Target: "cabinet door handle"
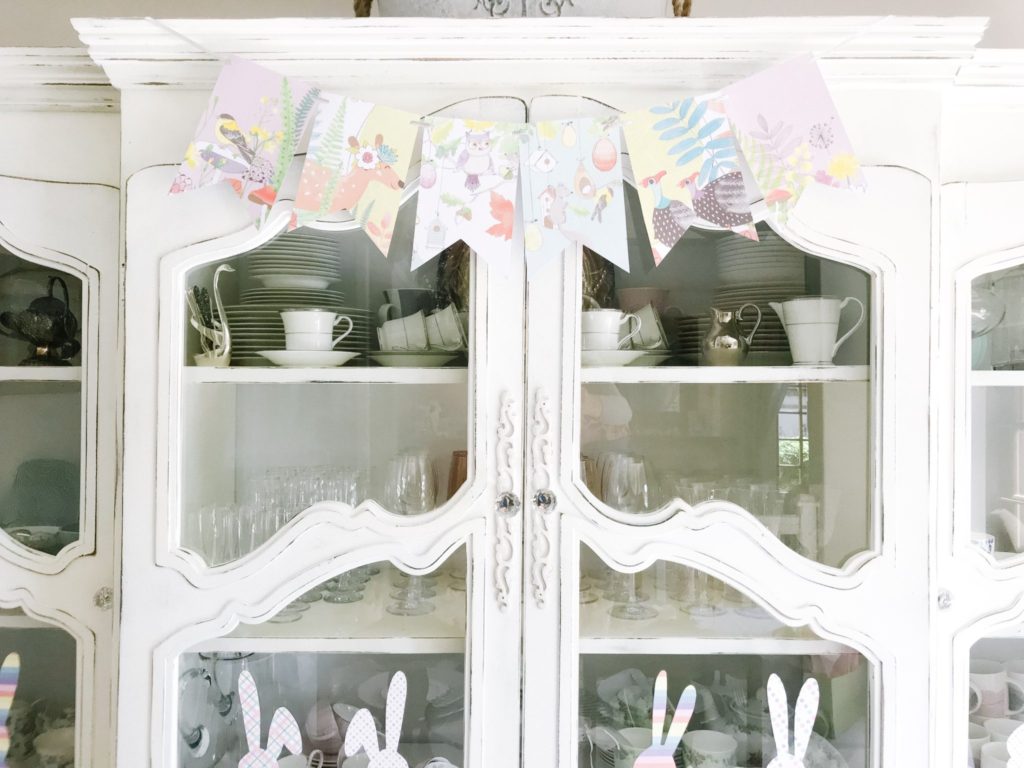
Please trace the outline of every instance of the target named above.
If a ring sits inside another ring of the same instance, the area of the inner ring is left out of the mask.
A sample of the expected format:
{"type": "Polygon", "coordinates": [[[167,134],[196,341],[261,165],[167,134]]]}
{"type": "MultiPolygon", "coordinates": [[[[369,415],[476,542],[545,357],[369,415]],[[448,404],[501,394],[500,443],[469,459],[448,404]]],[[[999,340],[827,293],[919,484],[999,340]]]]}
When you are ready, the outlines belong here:
{"type": "Polygon", "coordinates": [[[522,505],[520,499],[516,494],[507,491],[499,494],[495,501],[495,509],[498,515],[511,518],[515,517],[520,513],[522,505]]]}
{"type": "Polygon", "coordinates": [[[552,490],[543,489],[536,492],[533,498],[533,503],[536,508],[545,513],[552,511],[555,507],[557,503],[557,498],[552,490]]]}

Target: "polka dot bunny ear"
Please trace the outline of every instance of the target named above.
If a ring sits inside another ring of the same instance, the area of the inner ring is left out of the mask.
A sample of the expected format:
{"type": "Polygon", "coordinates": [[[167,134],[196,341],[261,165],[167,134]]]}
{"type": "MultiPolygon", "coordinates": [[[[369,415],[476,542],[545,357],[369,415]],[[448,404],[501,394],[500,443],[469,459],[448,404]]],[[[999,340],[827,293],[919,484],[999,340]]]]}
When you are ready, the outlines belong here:
{"type": "Polygon", "coordinates": [[[1010,758],[1006,768],[1024,768],[1024,725],[1022,725],[1012,732],[1007,741],[1007,748],[1010,758]]]}

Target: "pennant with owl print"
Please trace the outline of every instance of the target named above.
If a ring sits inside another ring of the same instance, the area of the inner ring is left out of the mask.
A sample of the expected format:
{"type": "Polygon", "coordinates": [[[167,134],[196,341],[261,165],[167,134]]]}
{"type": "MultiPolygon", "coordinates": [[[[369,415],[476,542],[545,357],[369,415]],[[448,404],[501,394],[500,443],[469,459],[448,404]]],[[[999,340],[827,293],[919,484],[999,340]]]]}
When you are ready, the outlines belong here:
{"type": "Polygon", "coordinates": [[[505,264],[511,259],[513,230],[516,217],[520,144],[524,125],[473,120],[443,119],[431,121],[423,130],[422,155],[411,268],[417,268],[460,239],[490,263],[505,264]]]}
{"type": "Polygon", "coordinates": [[[622,170],[620,130],[617,116],[603,119],[590,118],[540,122],[529,132],[529,143],[521,158],[523,201],[524,236],[528,265],[532,273],[562,256],[567,247],[575,243],[585,244],[625,271],[629,270],[622,170]]]}
{"type": "Polygon", "coordinates": [[[291,228],[301,226],[330,214],[346,211],[351,213],[383,254],[387,255],[419,128],[419,116],[391,108],[332,94],[321,94],[322,104],[313,123],[309,145],[298,188],[291,228]]]}
{"type": "Polygon", "coordinates": [[[815,59],[807,55],[785,61],[723,89],[727,111],[733,132],[750,169],[763,194],[770,213],[783,223],[810,183],[845,188],[865,188],[865,181],[858,162],[815,59]]]}
{"type": "Polygon", "coordinates": [[[727,228],[756,241],[757,235],[752,218],[736,145],[727,120],[721,95],[717,94],[693,97],[627,114],[623,119],[623,129],[656,266],[660,263],[695,221],[701,220],[713,226],[727,228]]]}
{"type": "Polygon", "coordinates": [[[247,60],[232,57],[223,67],[170,192],[174,194],[225,181],[231,185],[240,199],[247,203],[253,220],[261,226],[272,208],[319,94],[318,89],[300,80],[288,78],[247,60]]]}

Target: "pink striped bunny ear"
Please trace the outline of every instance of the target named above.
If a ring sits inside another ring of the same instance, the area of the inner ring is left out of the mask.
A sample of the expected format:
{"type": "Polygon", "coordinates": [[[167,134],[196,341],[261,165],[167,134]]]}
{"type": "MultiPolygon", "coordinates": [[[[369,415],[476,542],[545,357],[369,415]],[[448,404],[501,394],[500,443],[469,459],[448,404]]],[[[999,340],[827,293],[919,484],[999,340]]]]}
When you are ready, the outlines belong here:
{"type": "Polygon", "coordinates": [[[239,700],[242,711],[244,728],[249,751],[255,751],[260,749],[261,714],[258,694],[254,680],[249,670],[243,670],[239,676],[238,682],[239,700]]]}
{"type": "Polygon", "coordinates": [[[1021,725],[1011,733],[1007,741],[1007,748],[1010,758],[1006,768],[1024,768],[1024,725],[1021,725]]]}
{"type": "Polygon", "coordinates": [[[689,685],[684,690],[677,703],[673,717],[665,743],[671,754],[678,746],[694,712],[696,700],[696,690],[693,685],[689,685]]]}
{"type": "Polygon", "coordinates": [[[291,754],[298,755],[302,753],[302,742],[298,724],[290,711],[283,707],[277,709],[274,714],[270,726],[266,750],[274,760],[280,756],[282,746],[286,747],[291,754]]]}
{"type": "Polygon", "coordinates": [[[666,717],[667,703],[667,672],[663,670],[657,675],[654,691],[652,711],[652,744],[661,744],[664,731],[664,722],[666,717]]]}
{"type": "Polygon", "coordinates": [[[817,680],[813,678],[808,678],[803,685],[796,704],[794,716],[794,749],[793,754],[797,759],[802,760],[807,750],[817,713],[819,701],[819,686],[817,680]]]}

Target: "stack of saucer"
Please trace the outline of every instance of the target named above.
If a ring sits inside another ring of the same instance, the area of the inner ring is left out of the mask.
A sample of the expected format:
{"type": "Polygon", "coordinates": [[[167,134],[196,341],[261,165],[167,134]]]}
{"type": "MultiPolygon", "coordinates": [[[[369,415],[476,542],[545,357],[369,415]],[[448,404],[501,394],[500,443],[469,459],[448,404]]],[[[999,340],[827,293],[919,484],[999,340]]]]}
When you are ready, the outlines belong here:
{"type": "Polygon", "coordinates": [[[340,261],[336,242],[328,237],[306,233],[293,232],[285,234],[251,252],[246,259],[248,278],[267,289],[297,289],[324,290],[341,278],[340,261]]]}

